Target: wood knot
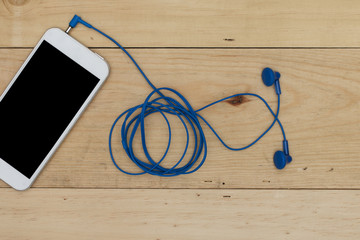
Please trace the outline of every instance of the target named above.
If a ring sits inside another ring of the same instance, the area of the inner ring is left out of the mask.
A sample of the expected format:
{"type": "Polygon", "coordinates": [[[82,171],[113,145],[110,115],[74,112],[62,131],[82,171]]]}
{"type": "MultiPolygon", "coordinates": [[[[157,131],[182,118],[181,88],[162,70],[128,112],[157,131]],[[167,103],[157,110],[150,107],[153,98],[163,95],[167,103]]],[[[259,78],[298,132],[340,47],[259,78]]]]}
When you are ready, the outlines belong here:
{"type": "Polygon", "coordinates": [[[232,105],[235,106],[237,106],[243,103],[251,101],[249,99],[243,96],[237,96],[232,98],[231,98],[226,101],[227,102],[232,105]]]}

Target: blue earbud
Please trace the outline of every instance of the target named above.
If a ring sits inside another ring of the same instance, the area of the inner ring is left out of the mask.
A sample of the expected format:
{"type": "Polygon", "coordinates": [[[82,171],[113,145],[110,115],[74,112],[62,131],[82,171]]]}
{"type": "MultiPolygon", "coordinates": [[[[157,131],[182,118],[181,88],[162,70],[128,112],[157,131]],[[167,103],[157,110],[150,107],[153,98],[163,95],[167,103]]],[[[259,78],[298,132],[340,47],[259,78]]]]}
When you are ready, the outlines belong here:
{"type": "Polygon", "coordinates": [[[272,69],[268,68],[264,68],[262,72],[262,79],[264,84],[269,87],[273,85],[275,82],[275,88],[276,94],[280,95],[281,94],[281,90],[279,81],[280,77],[281,76],[279,72],[274,72],[272,69]]]}
{"type": "Polygon", "coordinates": [[[281,169],[283,169],[288,162],[289,164],[292,160],[292,158],[289,154],[288,142],[289,141],[285,140],[283,142],[283,151],[279,151],[275,152],[273,160],[276,167],[276,168],[281,169]]]}
{"type": "MultiPolygon", "coordinates": [[[[284,130],[280,121],[278,118],[278,112],[275,117],[276,117],[276,120],[279,124],[283,133],[284,138],[283,143],[283,151],[279,151],[275,152],[273,159],[275,166],[279,169],[283,169],[286,165],[286,164],[291,162],[292,158],[289,153],[289,149],[288,142],[286,139],[284,130]]],[[[264,84],[269,87],[275,84],[275,90],[277,95],[279,95],[279,100],[280,98],[281,90],[279,81],[280,77],[281,76],[279,72],[274,72],[272,69],[268,68],[264,68],[262,72],[262,79],[264,84]]]]}

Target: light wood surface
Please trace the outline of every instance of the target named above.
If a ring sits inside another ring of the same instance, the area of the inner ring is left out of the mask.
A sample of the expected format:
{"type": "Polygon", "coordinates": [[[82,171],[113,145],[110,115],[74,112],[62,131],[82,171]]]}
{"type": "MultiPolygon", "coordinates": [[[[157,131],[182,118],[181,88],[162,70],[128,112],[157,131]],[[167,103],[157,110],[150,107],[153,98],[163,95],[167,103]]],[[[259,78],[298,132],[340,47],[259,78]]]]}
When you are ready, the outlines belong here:
{"type": "MultiPolygon", "coordinates": [[[[173,178],[161,178],[147,175],[134,177],[123,174],[116,170],[109,157],[107,141],[110,127],[117,115],[130,107],[142,103],[151,90],[127,58],[113,44],[96,33],[82,26],[71,31],[71,35],[104,57],[111,66],[111,75],[30,190],[18,193],[0,181],[0,239],[149,239],[153,240],[186,239],[358,239],[360,219],[359,204],[360,192],[360,58],[359,39],[360,2],[352,0],[287,1],[283,0],[199,1],[126,0],[88,1],[75,1],[5,0],[0,2],[0,94],[3,91],[45,30],[51,27],[65,28],[75,12],[118,40],[131,52],[156,86],[173,88],[181,92],[196,109],[223,97],[240,92],[252,92],[260,94],[275,108],[276,98],[273,88],[267,88],[261,83],[260,74],[263,67],[271,67],[280,72],[282,89],[280,118],[285,127],[294,161],[281,172],[274,168],[272,158],[274,152],[281,149],[281,135],[278,125],[255,146],[245,151],[233,152],[224,148],[204,124],[204,128],[209,149],[207,161],[197,173],[173,178]]],[[[203,111],[203,115],[231,146],[243,146],[260,134],[271,122],[271,116],[259,101],[249,97],[240,104],[222,103],[203,111]]],[[[155,158],[161,157],[166,145],[167,131],[160,116],[153,116],[146,120],[147,139],[151,155],[155,158]]],[[[178,121],[171,118],[173,141],[166,164],[171,165],[177,160],[185,145],[185,134],[178,121]]],[[[121,166],[127,169],[137,171],[125,156],[117,132],[113,140],[116,158],[121,166]]],[[[140,141],[135,140],[138,157],[143,157],[140,141]]]]}
{"type": "MultiPolygon", "coordinates": [[[[0,36],[7,36],[0,38],[0,47],[33,47],[45,29],[56,26],[65,29],[75,13],[97,26],[127,46],[140,47],[285,47],[359,47],[360,21],[360,8],[358,0],[301,0],[225,0],[177,0],[173,1],[155,0],[123,0],[85,1],[63,0],[42,1],[38,0],[2,0],[0,4],[0,36]]],[[[79,27],[73,34],[88,46],[114,46],[110,42],[94,32],[90,32],[84,27],[79,27]]]]}
{"type": "Polygon", "coordinates": [[[244,239],[248,240],[257,239],[357,239],[360,235],[360,210],[357,204],[360,200],[360,192],[348,190],[333,191],[300,190],[296,191],[288,190],[177,190],[115,190],[35,189],[22,193],[1,189],[1,213],[0,218],[5,220],[1,222],[0,229],[1,239],[7,240],[18,239],[124,239],[142,239],[146,240],[165,239],[244,239]]]}
{"type": "MultiPolygon", "coordinates": [[[[360,165],[359,156],[360,136],[360,115],[359,94],[360,50],[293,50],[215,49],[185,50],[163,49],[154,50],[134,49],[130,50],[139,61],[156,86],[172,87],[183,93],[196,109],[218,99],[240,92],[253,92],[261,95],[276,108],[276,97],[274,89],[264,87],[260,77],[261,69],[266,66],[273,66],[281,72],[282,104],[280,116],[287,131],[293,162],[282,171],[277,171],[274,167],[272,159],[274,152],[282,148],[282,138],[278,125],[258,144],[248,150],[236,152],[225,149],[207,127],[203,124],[209,147],[208,157],[203,167],[196,173],[169,179],[151,176],[130,176],[120,173],[111,162],[108,150],[108,136],[110,127],[116,116],[130,107],[140,104],[150,92],[150,88],[122,52],[116,49],[94,49],[106,58],[111,67],[111,75],[99,93],[66,139],[34,186],[39,187],[156,188],[353,188],[360,188],[360,165]]],[[[231,146],[243,146],[248,143],[270,124],[273,118],[259,100],[250,97],[240,105],[234,105],[224,102],[204,111],[203,114],[231,146]]],[[[168,136],[163,118],[159,115],[150,117],[146,122],[148,129],[147,140],[150,152],[155,159],[159,159],[165,150],[168,136]]],[[[0,53],[1,62],[6,62],[7,66],[1,70],[2,80],[0,88],[3,89],[30,50],[10,49],[2,49],[0,53]]],[[[174,139],[166,163],[174,164],[182,153],[186,142],[183,127],[177,120],[171,119],[174,139]]],[[[118,132],[113,139],[116,157],[120,165],[127,169],[138,171],[123,151],[118,132]]],[[[140,141],[137,137],[136,145],[137,155],[143,157],[140,141]]]]}

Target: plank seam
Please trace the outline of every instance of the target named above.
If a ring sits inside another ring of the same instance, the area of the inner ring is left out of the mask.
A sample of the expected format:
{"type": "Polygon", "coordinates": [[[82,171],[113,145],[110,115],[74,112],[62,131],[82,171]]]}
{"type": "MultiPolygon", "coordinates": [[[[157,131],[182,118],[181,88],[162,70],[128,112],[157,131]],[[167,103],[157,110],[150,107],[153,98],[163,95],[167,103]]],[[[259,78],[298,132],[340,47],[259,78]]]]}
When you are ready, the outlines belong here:
{"type": "MultiPolygon", "coordinates": [[[[360,49],[360,47],[123,47],[126,49],[179,49],[188,50],[197,49],[202,49],[206,50],[211,49],[242,49],[247,50],[245,49],[264,50],[288,50],[286,49],[293,50],[312,50],[310,49],[319,50],[340,50],[353,49],[355,50],[360,49]]],[[[7,49],[33,49],[33,47],[0,47],[0,50],[7,49]]],[[[89,47],[89,49],[118,49],[118,47],[89,47]]]]}
{"type": "MultiPolygon", "coordinates": [[[[319,191],[342,191],[340,190],[349,191],[359,191],[360,189],[360,188],[106,188],[84,187],[32,187],[32,189],[69,189],[90,190],[225,190],[223,191],[230,190],[267,190],[272,191],[276,190],[287,191],[287,190],[292,191],[299,191],[297,190],[304,191],[314,190],[319,191]]],[[[0,187],[0,189],[11,189],[11,187],[0,187]]]]}

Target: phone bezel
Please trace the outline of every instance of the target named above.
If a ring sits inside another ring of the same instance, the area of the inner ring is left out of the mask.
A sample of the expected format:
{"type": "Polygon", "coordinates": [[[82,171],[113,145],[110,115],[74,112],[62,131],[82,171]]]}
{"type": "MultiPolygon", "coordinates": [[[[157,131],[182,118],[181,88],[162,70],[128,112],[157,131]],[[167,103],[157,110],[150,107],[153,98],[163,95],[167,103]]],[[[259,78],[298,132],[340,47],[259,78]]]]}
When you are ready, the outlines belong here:
{"type": "Polygon", "coordinates": [[[24,190],[30,187],[41,171],[64,139],[94,96],[106,79],[109,73],[109,66],[105,60],[77,41],[60,29],[56,28],[48,29],[29,55],[13,78],[8,85],[0,97],[0,101],[1,101],[19,76],[42,42],[45,40],[67,56],[83,67],[88,71],[100,79],[100,80],[81,107],[64,131],[47,155],[33,174],[30,179],[25,176],[10,165],[7,162],[0,158],[0,179],[1,179],[12,187],[17,190],[24,190]]]}

